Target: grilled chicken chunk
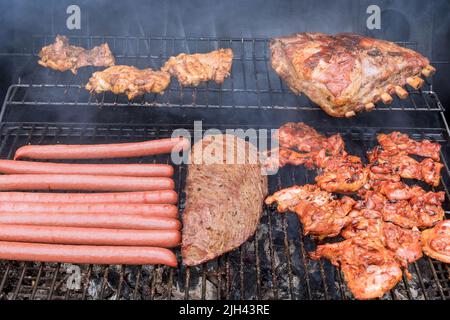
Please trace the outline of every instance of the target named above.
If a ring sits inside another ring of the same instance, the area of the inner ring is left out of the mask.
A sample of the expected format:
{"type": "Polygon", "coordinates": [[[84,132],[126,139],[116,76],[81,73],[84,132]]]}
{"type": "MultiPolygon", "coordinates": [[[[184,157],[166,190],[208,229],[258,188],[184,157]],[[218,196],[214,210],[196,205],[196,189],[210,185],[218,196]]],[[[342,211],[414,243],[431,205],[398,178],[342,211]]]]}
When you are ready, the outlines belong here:
{"type": "Polygon", "coordinates": [[[277,211],[282,212],[291,211],[297,213],[300,220],[303,225],[304,234],[310,234],[321,238],[337,236],[344,227],[352,220],[347,216],[356,202],[351,197],[344,197],[341,199],[335,199],[330,193],[321,190],[315,185],[305,185],[303,186],[295,186],[281,190],[266,198],[265,202],[268,206],[277,203],[277,211]]]}
{"type": "Polygon", "coordinates": [[[378,142],[383,149],[385,151],[392,154],[396,154],[400,153],[416,155],[424,157],[431,158],[439,163],[440,159],[440,153],[441,145],[437,143],[434,143],[428,140],[416,141],[410,138],[407,134],[403,134],[399,132],[395,131],[388,134],[379,134],[377,137],[378,142]]]}
{"type": "Polygon", "coordinates": [[[169,59],[161,70],[169,73],[177,78],[181,86],[197,86],[202,82],[208,81],[212,80],[219,84],[223,83],[225,78],[229,76],[231,71],[233,55],[233,50],[229,49],[221,49],[207,53],[199,54],[187,54],[183,53],[169,59]]]}
{"type": "Polygon", "coordinates": [[[117,65],[95,73],[91,77],[86,87],[88,91],[99,93],[107,91],[111,91],[115,94],[126,94],[129,100],[146,93],[163,93],[169,84],[170,82],[170,76],[167,72],[161,71],[154,71],[151,69],[145,69],[141,70],[131,66],[121,65],[117,65]]]}
{"type": "Polygon", "coordinates": [[[438,186],[440,183],[440,172],[443,167],[443,164],[435,161],[430,158],[426,158],[420,162],[407,155],[402,153],[394,154],[383,150],[378,146],[366,154],[370,162],[370,169],[374,174],[393,175],[398,175],[402,178],[409,179],[415,179],[423,181],[433,186],[438,186]]]}
{"type": "Polygon", "coordinates": [[[69,45],[69,41],[67,37],[58,35],[53,44],[43,47],[39,53],[40,60],[38,62],[41,66],[51,68],[55,70],[62,71],[71,70],[73,74],[76,74],[78,68],[87,66],[106,67],[113,66],[115,63],[115,59],[107,43],[101,45],[90,49],[69,45]]]}
{"type": "Polygon", "coordinates": [[[355,34],[345,33],[334,35],[329,35],[321,33],[301,33],[273,39],[270,44],[272,66],[295,94],[303,93],[320,106],[325,112],[334,117],[348,117],[353,116],[359,111],[373,109],[375,103],[381,100],[389,104],[392,100],[391,94],[395,92],[403,98],[408,94],[403,88],[407,83],[417,89],[424,81],[418,77],[421,73],[429,75],[428,70],[434,70],[427,59],[415,51],[401,47],[391,42],[369,38],[355,34]]]}
{"type": "Polygon", "coordinates": [[[402,271],[394,255],[390,250],[386,249],[380,240],[368,237],[354,237],[343,241],[330,244],[319,245],[315,251],[310,253],[311,259],[319,259],[322,257],[329,259],[333,265],[340,266],[349,289],[357,299],[372,299],[381,297],[388,291],[394,287],[402,278],[402,271]]]}
{"type": "Polygon", "coordinates": [[[421,241],[422,243],[423,252],[427,255],[442,262],[450,264],[450,220],[444,220],[436,225],[434,228],[422,231],[421,241]]]}
{"type": "Polygon", "coordinates": [[[422,250],[420,242],[420,232],[416,229],[405,229],[389,222],[385,222],[381,219],[376,217],[367,218],[363,216],[358,216],[353,219],[352,223],[343,230],[341,234],[344,238],[349,239],[355,237],[367,237],[381,240],[381,241],[386,248],[394,253],[396,258],[403,267],[407,268],[408,263],[412,263],[422,257],[422,250]]]}

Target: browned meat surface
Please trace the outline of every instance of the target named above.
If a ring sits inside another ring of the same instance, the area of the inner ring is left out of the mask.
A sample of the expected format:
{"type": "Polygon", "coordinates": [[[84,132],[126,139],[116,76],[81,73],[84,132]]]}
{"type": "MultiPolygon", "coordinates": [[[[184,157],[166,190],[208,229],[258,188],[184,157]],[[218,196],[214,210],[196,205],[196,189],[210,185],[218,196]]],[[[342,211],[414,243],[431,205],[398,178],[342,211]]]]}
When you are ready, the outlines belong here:
{"type": "Polygon", "coordinates": [[[379,193],[371,191],[365,195],[365,200],[359,202],[356,208],[360,210],[365,210],[376,211],[382,216],[383,220],[393,223],[404,228],[424,228],[431,227],[443,219],[445,213],[442,207],[442,202],[445,201],[443,192],[426,192],[422,190],[423,194],[418,192],[410,200],[388,200],[386,197],[379,193]]]}
{"type": "Polygon", "coordinates": [[[317,33],[300,33],[292,35],[273,39],[270,44],[272,66],[294,93],[299,94],[303,93],[330,115],[335,117],[354,116],[356,112],[366,109],[370,111],[379,100],[389,103],[393,98],[388,94],[396,93],[403,98],[408,94],[403,88],[407,83],[417,88],[424,82],[418,76],[422,73],[429,75],[426,70],[433,69],[426,58],[414,51],[399,46],[391,42],[369,38],[360,35],[347,33],[332,35],[317,33]]]}
{"type": "Polygon", "coordinates": [[[345,228],[341,234],[343,237],[347,239],[355,237],[367,237],[380,240],[386,248],[394,253],[396,258],[404,268],[407,268],[408,263],[412,263],[422,257],[422,250],[420,242],[420,232],[416,229],[404,229],[392,223],[386,222],[378,218],[368,218],[361,216],[354,219],[350,225],[345,228]]]}
{"type": "Polygon", "coordinates": [[[115,63],[115,59],[109,48],[108,44],[106,43],[91,49],[85,49],[81,47],[70,45],[67,37],[58,35],[54,43],[50,45],[43,47],[39,53],[40,60],[38,62],[40,65],[60,71],[64,71],[71,70],[75,75],[78,68],[87,66],[106,67],[113,66],[115,63]]]}
{"type": "Polygon", "coordinates": [[[450,264],[450,220],[444,220],[436,225],[434,228],[422,231],[421,239],[423,251],[426,255],[443,262],[450,264]]]}
{"type": "Polygon", "coordinates": [[[282,212],[291,211],[296,213],[303,225],[304,234],[310,234],[320,238],[337,236],[343,227],[350,223],[351,219],[347,216],[356,202],[352,198],[344,197],[341,199],[335,199],[330,193],[321,190],[315,185],[306,185],[302,186],[295,186],[281,190],[266,198],[265,202],[268,206],[277,202],[277,211],[282,212]]]}
{"type": "Polygon", "coordinates": [[[146,93],[163,93],[169,84],[170,82],[170,76],[167,72],[161,71],[154,71],[151,69],[138,69],[132,66],[121,65],[117,65],[95,73],[91,77],[86,87],[88,91],[99,93],[107,91],[111,91],[115,94],[126,94],[129,100],[146,93]]]}
{"type": "Polygon", "coordinates": [[[225,78],[229,76],[231,71],[233,55],[233,51],[230,49],[220,49],[209,53],[195,54],[187,54],[183,53],[169,59],[162,68],[162,71],[165,71],[176,77],[182,86],[197,86],[202,82],[212,80],[219,84],[223,83],[225,78]]]}
{"type": "Polygon", "coordinates": [[[374,174],[391,175],[398,175],[402,178],[409,179],[415,179],[423,181],[433,186],[438,186],[440,182],[440,172],[443,167],[443,163],[436,162],[430,158],[427,158],[419,162],[411,157],[403,153],[393,154],[383,150],[378,146],[366,154],[370,162],[370,169],[374,174]]]}
{"type": "Polygon", "coordinates": [[[431,158],[436,161],[440,162],[440,152],[441,146],[437,143],[433,143],[428,140],[416,141],[410,138],[407,134],[403,134],[399,132],[395,131],[389,134],[379,134],[377,138],[380,145],[385,151],[394,154],[400,153],[411,154],[431,158]]]}
{"type": "Polygon", "coordinates": [[[348,286],[356,299],[372,299],[381,297],[388,291],[394,287],[402,278],[402,271],[393,253],[384,247],[380,240],[368,237],[354,237],[341,242],[330,244],[319,245],[315,251],[310,254],[311,258],[316,259],[323,257],[329,259],[333,265],[341,267],[348,286]]]}
{"type": "Polygon", "coordinates": [[[212,259],[238,247],[250,237],[255,231],[262,213],[264,199],[267,193],[267,176],[261,175],[262,167],[256,160],[257,152],[256,148],[243,140],[229,135],[217,135],[206,137],[194,145],[191,154],[191,163],[188,167],[188,173],[186,183],[186,206],[182,217],[183,221],[182,257],[185,265],[196,265],[212,259]],[[226,151],[231,152],[231,156],[224,160],[218,158],[221,154],[225,155],[226,151]],[[246,154],[245,159],[241,159],[238,165],[236,157],[246,154]],[[234,159],[233,164],[228,161],[234,159]]]}

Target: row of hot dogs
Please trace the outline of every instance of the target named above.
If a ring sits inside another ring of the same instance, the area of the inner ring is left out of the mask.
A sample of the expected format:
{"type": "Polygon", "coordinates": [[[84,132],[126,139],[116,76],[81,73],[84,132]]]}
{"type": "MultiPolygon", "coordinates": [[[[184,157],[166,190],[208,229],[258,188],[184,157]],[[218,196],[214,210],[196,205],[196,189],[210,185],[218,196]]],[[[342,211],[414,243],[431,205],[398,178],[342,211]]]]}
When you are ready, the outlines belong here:
{"type": "Polygon", "coordinates": [[[133,143],[98,145],[69,145],[27,146],[18,149],[13,160],[0,160],[0,201],[0,259],[55,262],[104,264],[163,264],[176,267],[177,261],[175,254],[169,249],[181,243],[181,224],[178,219],[177,194],[174,190],[173,167],[166,164],[76,164],[24,161],[18,159],[49,160],[95,159],[140,157],[180,151],[190,146],[188,140],[175,138],[133,143]],[[47,193],[51,191],[103,191],[106,193],[47,193]],[[22,192],[31,190],[40,192],[22,192]]]}

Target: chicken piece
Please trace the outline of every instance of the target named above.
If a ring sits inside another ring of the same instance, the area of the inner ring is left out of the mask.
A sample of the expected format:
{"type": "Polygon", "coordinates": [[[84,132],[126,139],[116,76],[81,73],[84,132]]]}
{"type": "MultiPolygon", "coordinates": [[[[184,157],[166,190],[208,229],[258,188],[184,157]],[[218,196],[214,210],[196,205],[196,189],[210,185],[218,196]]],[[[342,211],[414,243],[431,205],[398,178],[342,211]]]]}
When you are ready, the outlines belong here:
{"type": "Polygon", "coordinates": [[[91,77],[86,87],[88,91],[99,93],[107,91],[111,91],[115,94],[126,94],[129,100],[131,100],[137,96],[147,93],[162,93],[166,89],[170,82],[170,76],[167,72],[161,71],[154,71],[151,69],[138,69],[132,66],[121,65],[117,65],[95,73],[91,77]]]}
{"type": "Polygon", "coordinates": [[[423,69],[429,65],[429,60],[416,52],[387,41],[370,38],[355,34],[345,33],[330,35],[319,33],[299,33],[292,35],[273,39],[270,44],[271,54],[271,63],[273,68],[287,84],[295,94],[305,94],[328,114],[334,117],[350,117],[363,110],[372,110],[376,102],[383,100],[388,104],[392,99],[389,94],[408,84],[413,84],[416,90],[424,81],[419,77],[423,69]]]}
{"type": "Polygon", "coordinates": [[[422,231],[421,238],[423,252],[428,256],[440,261],[450,264],[450,220],[445,220],[438,223],[434,228],[422,231]]]}
{"type": "Polygon", "coordinates": [[[411,154],[431,158],[439,163],[440,160],[440,153],[441,145],[437,143],[433,143],[428,140],[416,141],[410,138],[407,134],[403,134],[399,132],[395,131],[388,134],[379,134],[377,137],[378,142],[385,151],[392,153],[400,153],[411,154]]]}
{"type": "Polygon", "coordinates": [[[443,164],[432,160],[431,158],[427,158],[419,162],[407,155],[401,153],[392,155],[388,152],[381,150],[379,146],[366,153],[370,163],[370,169],[374,174],[398,175],[402,178],[409,179],[414,179],[423,181],[433,186],[438,186],[440,182],[440,172],[443,166],[443,164]]]}
{"type": "Polygon", "coordinates": [[[107,43],[102,44],[91,49],[85,49],[81,47],[70,45],[67,37],[58,35],[53,44],[43,47],[39,53],[40,60],[38,62],[41,66],[51,68],[55,70],[62,71],[71,70],[72,74],[76,74],[78,68],[87,66],[106,67],[113,66],[115,63],[115,59],[107,43]]]}
{"type": "Polygon", "coordinates": [[[386,249],[380,240],[368,237],[354,237],[343,241],[335,243],[319,245],[315,251],[310,253],[311,258],[316,260],[322,257],[329,259],[333,265],[340,266],[349,289],[353,294],[356,299],[369,299],[380,298],[388,291],[394,287],[402,278],[402,271],[394,255],[390,250],[386,249]]]}
{"type": "Polygon", "coordinates": [[[391,222],[403,228],[424,228],[431,227],[443,219],[445,213],[441,204],[444,200],[444,193],[442,192],[418,194],[407,200],[389,200],[380,193],[370,191],[366,193],[364,201],[361,201],[354,207],[358,210],[372,210],[380,213],[384,221],[391,222]]]}
{"type": "Polygon", "coordinates": [[[278,212],[294,211],[297,214],[303,226],[304,234],[310,234],[321,238],[337,236],[344,227],[352,220],[347,216],[356,202],[352,198],[344,197],[341,199],[335,199],[332,194],[321,190],[315,185],[306,185],[302,186],[295,186],[281,190],[266,198],[265,203],[270,205],[276,202],[278,212]]]}
{"type": "Polygon", "coordinates": [[[330,156],[326,156],[322,150],[316,158],[316,166],[322,169],[322,173],[317,176],[315,180],[319,187],[329,192],[346,193],[352,193],[357,191],[367,183],[368,179],[368,169],[365,168],[360,158],[355,156],[350,155],[338,157],[330,156]]]}
{"type": "MultiPolygon", "coordinates": [[[[428,193],[420,187],[416,185],[412,186],[409,186],[404,183],[400,181],[393,181],[385,180],[380,182],[377,184],[372,186],[373,190],[382,194],[387,197],[388,200],[409,200],[418,195],[423,195],[428,193]]],[[[438,198],[440,198],[443,193],[439,193],[429,192],[429,198],[433,197],[437,194],[439,194],[438,198]]]]}
{"type": "Polygon", "coordinates": [[[422,257],[422,251],[420,243],[420,232],[416,229],[405,229],[389,222],[385,222],[379,218],[367,218],[363,216],[360,216],[352,220],[354,221],[344,229],[341,234],[344,238],[349,239],[355,237],[367,237],[376,239],[380,239],[383,244],[386,248],[394,253],[396,258],[401,265],[406,269],[409,263],[416,261],[422,257]]]}
{"type": "Polygon", "coordinates": [[[229,76],[231,71],[233,56],[233,50],[228,48],[226,49],[221,49],[207,53],[199,54],[188,54],[182,53],[175,57],[171,57],[165,64],[161,70],[169,73],[177,78],[181,86],[197,86],[202,82],[212,80],[219,84],[223,83],[225,78],[229,76]]]}

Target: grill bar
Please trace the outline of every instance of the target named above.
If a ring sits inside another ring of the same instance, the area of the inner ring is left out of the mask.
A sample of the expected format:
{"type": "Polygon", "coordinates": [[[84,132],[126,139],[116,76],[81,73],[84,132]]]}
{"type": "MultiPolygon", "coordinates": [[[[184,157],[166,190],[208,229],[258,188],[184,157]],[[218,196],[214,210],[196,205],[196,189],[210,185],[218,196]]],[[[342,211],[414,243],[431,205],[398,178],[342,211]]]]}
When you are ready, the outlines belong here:
{"type": "MultiPolygon", "coordinates": [[[[217,299],[265,299],[346,299],[351,297],[340,272],[326,260],[316,261],[310,260],[307,253],[314,249],[314,241],[309,237],[303,235],[301,226],[295,214],[280,214],[267,207],[255,236],[238,249],[220,258],[197,267],[180,267],[176,269],[160,266],[144,266],[140,267],[81,265],[81,288],[67,288],[68,265],[64,264],[0,261],[0,298],[5,299],[217,299]]],[[[0,158],[11,158],[17,148],[27,143],[35,144],[62,143],[110,143],[142,140],[169,136],[176,126],[164,125],[130,125],[27,123],[1,123],[0,128],[0,158]]],[[[383,298],[389,299],[450,299],[449,266],[427,258],[423,258],[410,266],[411,280],[405,278],[392,292],[383,298]]],[[[380,131],[389,132],[391,128],[316,128],[320,131],[329,134],[340,132],[351,152],[359,155],[376,144],[375,136],[380,131]]],[[[295,184],[303,184],[314,181],[314,173],[301,167],[288,167],[281,169],[277,176],[269,177],[270,192],[295,184]]],[[[444,129],[428,128],[402,128],[404,132],[417,139],[427,138],[441,143],[443,147],[442,160],[447,164],[449,145],[448,133],[444,129]]],[[[185,195],[183,191],[186,172],[185,166],[179,166],[175,178],[180,197],[178,205],[180,213],[184,210],[185,195]]],[[[448,187],[450,172],[447,165],[442,174],[442,185],[437,189],[446,191],[447,198],[444,208],[448,213],[450,209],[448,187]]],[[[165,156],[122,160],[128,162],[168,162],[165,156]]]]}
{"type": "MultiPolygon", "coordinates": [[[[142,68],[147,67],[159,69],[169,57],[184,52],[190,53],[203,52],[226,47],[232,48],[234,52],[233,68],[230,76],[221,86],[214,83],[205,83],[195,88],[182,88],[174,78],[164,95],[148,94],[130,101],[124,96],[115,95],[111,93],[90,94],[83,88],[93,72],[102,69],[91,67],[81,68],[76,76],[68,72],[61,73],[37,65],[37,54],[42,47],[55,41],[53,36],[35,36],[21,77],[8,90],[0,118],[1,120],[6,109],[24,106],[79,107],[91,106],[92,108],[113,106],[118,107],[142,106],[163,107],[171,106],[193,108],[260,109],[285,109],[289,110],[322,111],[305,97],[293,95],[270,66],[269,40],[239,38],[225,39],[203,38],[119,37],[98,37],[78,36],[70,37],[72,42],[84,47],[89,48],[100,44],[104,41],[108,42],[117,59],[117,64],[127,64],[142,68]]],[[[422,89],[411,91],[408,99],[404,100],[397,99],[390,105],[379,105],[374,112],[395,111],[444,111],[443,107],[436,98],[428,81],[422,89]]],[[[416,42],[397,42],[399,44],[412,49],[416,49],[416,42]]]]}

